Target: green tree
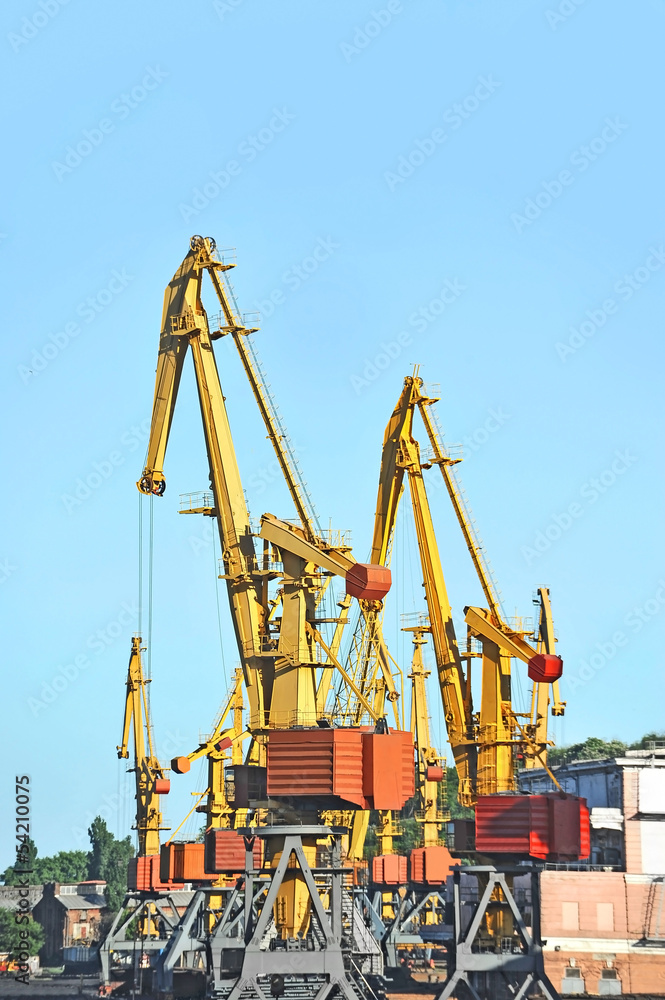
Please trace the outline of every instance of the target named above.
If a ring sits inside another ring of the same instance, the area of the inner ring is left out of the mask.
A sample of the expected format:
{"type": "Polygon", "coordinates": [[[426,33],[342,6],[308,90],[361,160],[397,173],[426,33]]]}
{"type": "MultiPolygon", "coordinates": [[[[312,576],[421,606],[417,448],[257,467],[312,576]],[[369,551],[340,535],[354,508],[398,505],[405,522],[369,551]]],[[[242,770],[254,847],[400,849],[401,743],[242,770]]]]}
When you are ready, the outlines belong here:
{"type": "Polygon", "coordinates": [[[549,765],[565,764],[574,761],[603,759],[622,756],[628,748],[627,744],[618,740],[606,741],[596,737],[589,737],[583,742],[566,747],[549,748],[547,758],[549,765]]]}
{"type": "Polygon", "coordinates": [[[75,851],[61,851],[53,856],[37,860],[38,881],[42,883],[49,882],[75,882],[88,880],[88,861],[87,852],[77,850],[75,851]]]}
{"type": "Polygon", "coordinates": [[[93,821],[88,831],[91,844],[91,850],[88,855],[88,879],[99,879],[107,882],[106,894],[108,907],[115,913],[119,910],[125,895],[127,883],[127,868],[129,860],[135,855],[130,836],[118,841],[108,828],[106,823],[99,815],[93,821]]]}
{"type": "Polygon", "coordinates": [[[61,851],[51,857],[39,858],[33,841],[28,841],[25,846],[25,850],[18,854],[16,864],[8,867],[0,876],[5,885],[16,885],[27,878],[31,884],[38,885],[47,882],[74,882],[87,880],[88,874],[88,859],[85,851],[61,851]]]}
{"type": "Polygon", "coordinates": [[[16,863],[7,867],[0,875],[0,879],[5,885],[12,886],[17,885],[20,881],[23,885],[26,877],[31,884],[36,884],[35,879],[35,861],[37,854],[37,849],[35,843],[28,837],[24,842],[18,845],[16,849],[16,863]]]}
{"type": "Polygon", "coordinates": [[[44,944],[44,933],[42,927],[30,917],[26,923],[17,924],[16,913],[7,909],[0,908],[0,951],[9,953],[10,958],[14,958],[22,951],[27,951],[30,956],[36,955],[44,944]],[[27,937],[23,936],[27,932],[27,937]]]}
{"type": "Polygon", "coordinates": [[[649,749],[649,744],[653,743],[660,744],[661,746],[665,745],[665,732],[654,732],[645,734],[640,740],[635,743],[630,744],[629,749],[649,749]]]}

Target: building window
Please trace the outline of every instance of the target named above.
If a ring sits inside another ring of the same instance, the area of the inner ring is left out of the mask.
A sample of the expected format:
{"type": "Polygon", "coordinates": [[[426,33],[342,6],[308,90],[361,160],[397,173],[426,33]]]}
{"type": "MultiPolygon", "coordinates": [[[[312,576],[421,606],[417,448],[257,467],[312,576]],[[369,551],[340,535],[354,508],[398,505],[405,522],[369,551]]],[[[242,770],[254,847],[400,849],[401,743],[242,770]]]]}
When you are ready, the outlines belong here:
{"type": "Polygon", "coordinates": [[[585,990],[585,982],[581,975],[581,969],[574,967],[566,967],[563,971],[563,978],[561,986],[561,991],[562,995],[569,995],[584,994],[585,990]]]}
{"type": "Polygon", "coordinates": [[[579,930],[579,904],[576,902],[562,902],[562,926],[564,930],[579,930]]]}
{"type": "Polygon", "coordinates": [[[614,904],[611,902],[599,902],[596,904],[597,914],[597,929],[600,931],[614,931],[614,904]]]}
{"type": "Polygon", "coordinates": [[[601,972],[601,978],[598,982],[598,991],[600,996],[613,995],[621,995],[622,991],[621,984],[615,969],[603,969],[601,972]]]}

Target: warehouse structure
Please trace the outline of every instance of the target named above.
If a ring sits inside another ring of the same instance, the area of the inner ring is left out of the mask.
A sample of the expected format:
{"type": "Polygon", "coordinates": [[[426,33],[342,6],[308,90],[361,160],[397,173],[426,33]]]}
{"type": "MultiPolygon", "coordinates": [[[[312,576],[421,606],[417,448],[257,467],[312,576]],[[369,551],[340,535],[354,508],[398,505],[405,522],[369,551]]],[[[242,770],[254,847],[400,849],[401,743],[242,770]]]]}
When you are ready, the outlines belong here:
{"type": "MultiPolygon", "coordinates": [[[[541,877],[542,931],[545,941],[545,965],[550,978],[564,994],[619,995],[624,994],[665,995],[665,749],[627,751],[623,757],[570,763],[552,769],[563,790],[586,798],[590,811],[591,833],[591,854],[588,862],[560,866],[548,865],[541,877]]],[[[522,789],[534,793],[552,790],[552,781],[543,768],[523,772],[520,778],[522,789]]]]}

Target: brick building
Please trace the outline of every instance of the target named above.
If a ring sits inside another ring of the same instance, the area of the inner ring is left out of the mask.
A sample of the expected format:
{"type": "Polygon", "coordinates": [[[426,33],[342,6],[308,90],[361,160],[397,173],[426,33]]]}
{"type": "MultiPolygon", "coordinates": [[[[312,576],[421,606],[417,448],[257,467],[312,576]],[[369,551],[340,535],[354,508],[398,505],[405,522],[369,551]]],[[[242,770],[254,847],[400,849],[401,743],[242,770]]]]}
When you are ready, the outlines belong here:
{"type": "MultiPolygon", "coordinates": [[[[641,994],[651,997],[665,995],[665,750],[647,751],[627,751],[625,756],[607,760],[575,762],[552,769],[564,790],[587,798],[591,819],[591,856],[587,864],[548,867],[541,877],[542,925],[547,973],[563,995],[583,994],[602,995],[641,994]]],[[[552,782],[544,769],[534,769],[520,774],[521,790],[537,793],[552,790],[552,782]]]]}
{"type": "Polygon", "coordinates": [[[99,943],[101,918],[106,908],[105,881],[89,881],[70,884],[50,883],[44,884],[42,897],[33,908],[34,918],[42,925],[45,935],[45,944],[40,954],[43,964],[61,964],[63,960],[63,949],[76,946],[90,948],[99,943]]]}

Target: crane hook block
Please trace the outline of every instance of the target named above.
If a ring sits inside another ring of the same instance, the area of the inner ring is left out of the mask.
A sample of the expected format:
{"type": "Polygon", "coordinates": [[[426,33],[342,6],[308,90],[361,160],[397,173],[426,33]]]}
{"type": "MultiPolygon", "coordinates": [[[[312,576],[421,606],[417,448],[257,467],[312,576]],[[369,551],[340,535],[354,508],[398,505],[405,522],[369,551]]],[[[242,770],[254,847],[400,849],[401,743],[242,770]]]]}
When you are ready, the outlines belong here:
{"type": "Polygon", "coordinates": [[[171,768],[175,773],[182,774],[189,772],[191,765],[189,759],[185,756],[181,756],[172,759],[171,764],[171,768]]]}
{"type": "Polygon", "coordinates": [[[528,662],[528,677],[535,682],[542,683],[551,683],[557,680],[561,677],[563,669],[563,660],[558,656],[550,654],[538,653],[532,657],[528,662]]]}
{"type": "Polygon", "coordinates": [[[389,568],[378,564],[368,564],[356,563],[346,573],[346,593],[358,599],[372,601],[382,600],[390,590],[391,584],[391,572],[389,568]]]}

